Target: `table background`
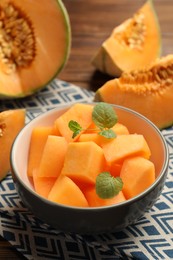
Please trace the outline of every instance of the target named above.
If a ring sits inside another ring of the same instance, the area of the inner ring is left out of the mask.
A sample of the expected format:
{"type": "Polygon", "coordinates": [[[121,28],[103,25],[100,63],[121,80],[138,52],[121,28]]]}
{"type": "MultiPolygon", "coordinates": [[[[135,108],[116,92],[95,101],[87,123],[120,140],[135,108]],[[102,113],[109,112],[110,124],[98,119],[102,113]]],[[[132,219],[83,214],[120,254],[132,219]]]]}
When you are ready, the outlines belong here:
{"type": "MultiPolygon", "coordinates": [[[[110,78],[107,76],[97,72],[90,62],[94,54],[103,41],[109,36],[113,28],[132,15],[145,1],[141,0],[68,0],[63,0],[69,14],[72,28],[72,47],[70,56],[65,68],[61,73],[58,78],[65,81],[72,83],[82,88],[94,91],[110,78]]],[[[163,46],[163,54],[173,53],[173,9],[173,0],[154,0],[161,27],[163,46]]],[[[0,259],[25,259],[11,247],[11,245],[2,238],[0,238],[0,259]]]]}

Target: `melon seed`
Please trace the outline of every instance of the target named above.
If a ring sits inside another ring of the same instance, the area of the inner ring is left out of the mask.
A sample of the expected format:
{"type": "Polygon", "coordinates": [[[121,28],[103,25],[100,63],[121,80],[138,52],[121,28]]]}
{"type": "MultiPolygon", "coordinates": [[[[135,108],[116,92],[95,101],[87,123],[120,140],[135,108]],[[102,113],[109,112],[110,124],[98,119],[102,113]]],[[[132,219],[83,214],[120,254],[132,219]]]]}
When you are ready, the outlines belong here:
{"type": "Polygon", "coordinates": [[[32,24],[28,16],[18,7],[12,3],[9,2],[5,4],[0,4],[0,55],[1,63],[3,64],[2,68],[7,75],[15,71],[19,67],[21,68],[30,66],[34,59],[36,54],[35,41],[34,28],[33,30],[32,24]]]}

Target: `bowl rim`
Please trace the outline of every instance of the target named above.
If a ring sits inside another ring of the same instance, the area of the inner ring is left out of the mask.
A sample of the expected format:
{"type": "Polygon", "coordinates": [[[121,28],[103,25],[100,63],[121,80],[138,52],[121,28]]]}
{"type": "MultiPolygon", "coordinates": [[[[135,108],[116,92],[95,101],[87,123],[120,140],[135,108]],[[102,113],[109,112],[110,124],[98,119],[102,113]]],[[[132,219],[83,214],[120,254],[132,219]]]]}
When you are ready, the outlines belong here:
{"type": "MultiPolygon", "coordinates": [[[[164,148],[165,160],[159,175],[154,182],[154,183],[141,193],[132,198],[122,202],[116,204],[104,206],[92,207],[83,207],[71,206],[65,205],[51,201],[45,198],[37,193],[27,185],[25,183],[17,172],[15,166],[14,160],[15,148],[17,145],[18,141],[23,133],[25,131],[36,121],[45,117],[53,112],[62,110],[67,109],[78,102],[73,103],[62,105],[59,107],[53,108],[40,114],[27,123],[21,130],[16,137],[12,145],[10,155],[10,160],[11,170],[20,183],[29,192],[31,192],[34,197],[38,197],[41,200],[46,204],[49,204],[55,207],[56,206],[67,209],[72,210],[89,211],[93,211],[104,210],[112,208],[117,208],[121,207],[125,205],[129,205],[135,202],[136,201],[140,200],[153,190],[164,176],[167,175],[169,163],[169,153],[168,146],[164,137],[159,128],[151,121],[143,115],[134,110],[131,109],[120,105],[112,104],[111,105],[116,109],[122,110],[135,115],[143,120],[148,124],[156,131],[160,138],[162,142],[163,148],[164,148]]],[[[79,102],[80,103],[84,103],[94,105],[98,103],[99,102],[79,102]]]]}

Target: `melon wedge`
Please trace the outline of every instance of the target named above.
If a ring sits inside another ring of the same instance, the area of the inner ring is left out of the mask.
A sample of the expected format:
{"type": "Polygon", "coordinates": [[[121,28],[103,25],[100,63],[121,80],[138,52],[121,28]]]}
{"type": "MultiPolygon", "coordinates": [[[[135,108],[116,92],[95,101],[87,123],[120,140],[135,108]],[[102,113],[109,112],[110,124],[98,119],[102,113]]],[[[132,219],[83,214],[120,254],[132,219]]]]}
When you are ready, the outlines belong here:
{"type": "Polygon", "coordinates": [[[67,60],[69,54],[71,42],[71,35],[70,24],[67,11],[62,1],[60,0],[39,0],[35,1],[25,0],[1,0],[0,7],[4,12],[4,20],[2,20],[2,35],[2,40],[8,47],[9,50],[7,54],[4,48],[0,49],[4,57],[0,59],[0,98],[14,98],[27,96],[40,89],[50,82],[63,68],[67,60]],[[10,19],[13,19],[13,23],[10,24],[10,31],[4,25],[10,23],[10,19]],[[6,39],[3,35],[7,35],[6,39]]]}
{"type": "Polygon", "coordinates": [[[152,0],[148,0],[134,15],[134,16],[128,19],[114,29],[109,38],[105,40],[94,57],[93,56],[92,64],[99,70],[104,73],[108,74],[112,76],[120,76],[122,72],[127,72],[138,69],[141,69],[148,66],[160,56],[161,50],[161,45],[160,28],[159,24],[152,0]]]}
{"type": "Polygon", "coordinates": [[[4,111],[0,113],[0,180],[2,180],[7,174],[10,169],[10,153],[13,142],[15,138],[21,129],[24,127],[25,123],[25,109],[13,109],[15,110],[10,110],[4,111]]]}

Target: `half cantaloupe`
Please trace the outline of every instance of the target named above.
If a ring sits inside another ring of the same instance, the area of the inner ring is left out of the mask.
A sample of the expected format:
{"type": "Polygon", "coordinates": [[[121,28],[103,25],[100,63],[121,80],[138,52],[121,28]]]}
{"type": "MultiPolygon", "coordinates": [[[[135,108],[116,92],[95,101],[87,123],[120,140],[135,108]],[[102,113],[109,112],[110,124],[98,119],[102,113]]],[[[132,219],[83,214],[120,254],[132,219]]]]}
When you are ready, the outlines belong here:
{"type": "Polygon", "coordinates": [[[70,24],[67,11],[62,1],[60,0],[39,0],[35,1],[25,0],[0,0],[0,21],[1,25],[0,52],[0,98],[17,98],[29,95],[43,87],[57,75],[63,68],[67,60],[70,49],[71,35],[70,24]]]}
{"type": "Polygon", "coordinates": [[[162,129],[173,125],[173,115],[172,111],[173,97],[173,55],[171,54],[157,60],[150,68],[135,71],[127,73],[123,73],[120,78],[116,78],[108,81],[96,91],[95,97],[95,101],[100,101],[123,106],[134,110],[138,112],[146,117],[154,123],[158,128],[162,129]]]}
{"type": "Polygon", "coordinates": [[[160,26],[157,17],[152,0],[148,0],[134,15],[133,17],[128,19],[114,29],[109,38],[105,40],[94,57],[93,56],[92,64],[99,70],[104,73],[108,74],[112,76],[120,76],[122,72],[126,71],[125,72],[145,67],[151,64],[156,58],[160,56],[161,48],[160,26]]]}
{"type": "Polygon", "coordinates": [[[10,153],[13,142],[15,138],[21,129],[24,127],[25,123],[25,109],[13,109],[15,110],[10,110],[4,111],[0,113],[0,180],[2,180],[7,174],[10,169],[10,153]]]}

